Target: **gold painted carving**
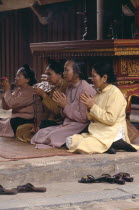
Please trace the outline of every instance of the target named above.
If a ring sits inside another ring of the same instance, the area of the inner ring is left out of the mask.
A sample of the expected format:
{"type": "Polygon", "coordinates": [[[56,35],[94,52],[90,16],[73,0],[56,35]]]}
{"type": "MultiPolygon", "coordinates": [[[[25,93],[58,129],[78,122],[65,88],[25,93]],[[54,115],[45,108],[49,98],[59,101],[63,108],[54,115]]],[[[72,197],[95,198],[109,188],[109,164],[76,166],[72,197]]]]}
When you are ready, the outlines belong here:
{"type": "Polygon", "coordinates": [[[118,81],[117,84],[120,85],[129,85],[134,84],[134,81],[118,81]]]}
{"type": "Polygon", "coordinates": [[[139,76],[139,60],[138,58],[130,57],[122,57],[121,60],[121,73],[122,75],[126,75],[127,74],[129,76],[139,76]]]}
{"type": "Polygon", "coordinates": [[[121,48],[116,48],[115,51],[115,55],[119,56],[122,55],[120,56],[125,55],[139,55],[139,48],[132,48],[126,47],[128,48],[124,47],[125,48],[119,47],[121,48]]]}
{"type": "Polygon", "coordinates": [[[121,74],[123,75],[128,74],[128,70],[127,59],[126,57],[121,57],[121,74]]]}
{"type": "Polygon", "coordinates": [[[131,60],[128,64],[128,75],[131,76],[139,76],[139,59],[135,59],[135,58],[131,60]]]}

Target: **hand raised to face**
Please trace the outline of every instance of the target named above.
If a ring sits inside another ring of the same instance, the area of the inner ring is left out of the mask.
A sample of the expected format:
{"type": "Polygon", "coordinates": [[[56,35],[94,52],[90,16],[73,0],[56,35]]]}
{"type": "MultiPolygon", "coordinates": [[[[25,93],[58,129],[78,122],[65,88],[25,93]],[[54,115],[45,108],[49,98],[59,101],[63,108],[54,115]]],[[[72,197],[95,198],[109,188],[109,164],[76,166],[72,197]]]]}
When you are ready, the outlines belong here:
{"type": "Polygon", "coordinates": [[[5,79],[1,81],[0,80],[0,85],[3,89],[5,91],[11,90],[11,86],[8,80],[9,79],[5,79]]]}
{"type": "Polygon", "coordinates": [[[65,94],[58,91],[55,91],[53,95],[53,99],[56,103],[57,105],[63,108],[68,104],[67,101],[66,95],[65,94]]]}
{"type": "Polygon", "coordinates": [[[91,95],[86,94],[88,93],[84,93],[80,95],[81,101],[83,103],[87,106],[88,109],[91,109],[95,103],[94,101],[94,97],[91,95]]]}

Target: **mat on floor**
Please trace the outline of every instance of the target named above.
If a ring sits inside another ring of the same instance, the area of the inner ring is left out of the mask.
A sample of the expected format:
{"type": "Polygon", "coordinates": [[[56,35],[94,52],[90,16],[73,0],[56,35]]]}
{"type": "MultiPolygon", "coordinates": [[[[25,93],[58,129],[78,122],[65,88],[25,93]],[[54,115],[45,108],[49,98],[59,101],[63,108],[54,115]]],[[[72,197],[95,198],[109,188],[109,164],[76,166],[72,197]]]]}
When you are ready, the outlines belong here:
{"type": "Polygon", "coordinates": [[[24,159],[35,158],[43,157],[58,156],[64,156],[73,155],[73,154],[68,152],[68,150],[64,147],[59,149],[57,148],[45,149],[41,150],[35,149],[35,145],[30,145],[32,144],[22,142],[17,140],[14,138],[12,138],[0,137],[0,156],[0,161],[4,161],[3,158],[4,158],[12,160],[24,159]]]}
{"type": "MultiPolygon", "coordinates": [[[[137,128],[136,130],[136,126],[135,128],[127,119],[127,121],[128,135],[131,143],[134,142],[135,140],[139,135],[139,131],[137,128]]],[[[134,144],[135,143],[133,143],[133,144],[134,144]]]]}

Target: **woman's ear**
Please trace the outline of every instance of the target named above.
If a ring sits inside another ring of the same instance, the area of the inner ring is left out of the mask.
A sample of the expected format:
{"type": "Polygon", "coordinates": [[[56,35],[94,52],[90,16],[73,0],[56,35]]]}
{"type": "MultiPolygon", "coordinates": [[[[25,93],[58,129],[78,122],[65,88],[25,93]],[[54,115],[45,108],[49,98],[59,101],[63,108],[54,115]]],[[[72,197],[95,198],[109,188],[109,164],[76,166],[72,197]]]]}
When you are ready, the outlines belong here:
{"type": "Polygon", "coordinates": [[[77,77],[80,78],[80,73],[74,73],[74,75],[77,79],[77,77]]]}
{"type": "Polygon", "coordinates": [[[106,75],[103,76],[104,82],[107,82],[108,76],[106,75]]]}
{"type": "Polygon", "coordinates": [[[63,77],[63,74],[61,73],[57,74],[59,75],[59,78],[63,77]]]}

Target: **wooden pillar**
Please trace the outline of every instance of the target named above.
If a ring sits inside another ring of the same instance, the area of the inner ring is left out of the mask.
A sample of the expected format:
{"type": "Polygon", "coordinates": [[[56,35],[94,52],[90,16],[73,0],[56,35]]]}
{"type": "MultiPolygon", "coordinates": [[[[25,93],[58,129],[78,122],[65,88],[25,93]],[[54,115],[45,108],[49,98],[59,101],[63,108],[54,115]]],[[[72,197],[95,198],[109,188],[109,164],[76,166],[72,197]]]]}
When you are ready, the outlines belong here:
{"type": "Polygon", "coordinates": [[[102,40],[103,38],[103,1],[105,0],[97,0],[97,40],[102,40]]]}

